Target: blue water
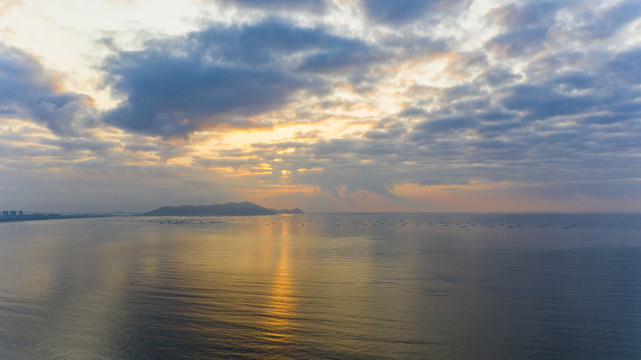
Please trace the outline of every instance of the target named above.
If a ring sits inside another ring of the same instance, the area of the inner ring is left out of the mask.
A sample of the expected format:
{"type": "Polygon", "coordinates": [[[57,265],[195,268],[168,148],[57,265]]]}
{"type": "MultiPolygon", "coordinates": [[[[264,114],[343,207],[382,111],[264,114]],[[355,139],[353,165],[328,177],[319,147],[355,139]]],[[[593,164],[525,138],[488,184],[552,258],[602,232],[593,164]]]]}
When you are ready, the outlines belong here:
{"type": "Polygon", "coordinates": [[[187,218],[152,218],[130,217],[0,223],[0,359],[431,359],[641,359],[641,215],[503,215],[481,214],[307,214],[290,216],[187,218]]]}

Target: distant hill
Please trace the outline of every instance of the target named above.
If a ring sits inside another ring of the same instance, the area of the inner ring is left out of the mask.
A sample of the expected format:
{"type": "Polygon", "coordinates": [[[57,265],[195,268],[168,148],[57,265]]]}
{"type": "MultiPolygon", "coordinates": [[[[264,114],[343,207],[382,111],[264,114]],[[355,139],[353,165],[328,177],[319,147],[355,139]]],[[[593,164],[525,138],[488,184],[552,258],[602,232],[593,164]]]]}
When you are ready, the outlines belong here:
{"type": "Polygon", "coordinates": [[[143,216],[236,216],[259,215],[275,215],[276,212],[250,202],[243,202],[239,203],[231,202],[223,204],[218,204],[201,206],[187,205],[173,207],[175,206],[167,206],[156,209],[143,214],[143,216]]]}
{"type": "Polygon", "coordinates": [[[279,210],[271,208],[269,210],[275,213],[276,214],[303,214],[304,212],[298,208],[295,208],[291,210],[285,209],[281,209],[279,210]]]}

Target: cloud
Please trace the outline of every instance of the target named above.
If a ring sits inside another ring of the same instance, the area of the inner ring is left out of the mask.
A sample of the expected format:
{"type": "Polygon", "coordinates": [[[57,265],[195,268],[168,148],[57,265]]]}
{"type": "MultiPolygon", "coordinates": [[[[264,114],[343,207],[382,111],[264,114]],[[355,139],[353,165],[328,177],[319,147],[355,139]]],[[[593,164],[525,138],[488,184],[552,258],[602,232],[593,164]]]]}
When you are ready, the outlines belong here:
{"type": "Polygon", "coordinates": [[[223,124],[241,128],[262,126],[243,118],[270,110],[287,102],[294,93],[304,87],[306,81],[283,72],[258,69],[250,69],[221,65],[211,65],[197,58],[155,58],[135,59],[132,67],[122,66],[112,72],[112,76],[117,73],[119,78],[110,83],[119,91],[128,93],[128,98],[104,118],[108,123],[133,131],[162,136],[185,135],[194,131],[223,124]]]}
{"type": "Polygon", "coordinates": [[[46,126],[53,132],[62,136],[77,135],[80,126],[79,122],[85,121],[93,115],[92,104],[92,99],[85,95],[60,91],[55,78],[46,71],[35,57],[17,48],[0,44],[0,115],[24,119],[32,119],[46,126]]]}
{"type": "Polygon", "coordinates": [[[375,21],[392,25],[401,25],[413,22],[425,17],[433,18],[437,16],[441,16],[463,5],[467,1],[457,0],[452,1],[440,0],[398,0],[394,1],[382,0],[361,0],[362,5],[368,18],[375,21]]]}
{"type": "Polygon", "coordinates": [[[398,117],[404,118],[407,117],[423,117],[428,114],[427,113],[424,109],[416,107],[407,107],[398,113],[398,117]]]}
{"type": "Polygon", "coordinates": [[[0,16],[5,15],[3,14],[7,13],[13,8],[17,6],[22,4],[23,0],[4,0],[0,1],[0,16]]]}
{"type": "Polygon", "coordinates": [[[588,38],[595,39],[603,39],[608,38],[616,34],[629,24],[641,17],[641,3],[635,0],[622,1],[612,6],[597,10],[590,14],[590,21],[586,21],[586,24],[579,29],[584,33],[588,38]]]}
{"type": "Polygon", "coordinates": [[[533,1],[520,5],[510,4],[493,9],[487,15],[489,20],[497,23],[506,29],[485,43],[485,47],[497,57],[513,57],[526,56],[539,51],[545,46],[550,29],[554,27],[557,14],[564,6],[569,6],[569,2],[533,1]]]}
{"type": "Polygon", "coordinates": [[[377,126],[374,128],[365,132],[364,137],[370,140],[390,140],[392,141],[400,139],[407,131],[407,129],[404,123],[400,121],[394,121],[386,119],[379,122],[377,126]]]}
{"type": "Polygon", "coordinates": [[[440,118],[423,122],[414,127],[414,131],[436,133],[448,132],[455,131],[460,131],[471,128],[474,128],[477,123],[475,120],[469,117],[449,117],[445,118],[440,118]]]}
{"type": "Polygon", "coordinates": [[[488,17],[504,27],[509,29],[527,27],[534,25],[549,24],[553,22],[556,12],[568,4],[555,1],[529,1],[519,6],[513,3],[492,9],[488,13],[488,17]]]}
{"type": "Polygon", "coordinates": [[[493,67],[484,72],[482,76],[485,81],[494,87],[504,85],[521,79],[523,77],[519,74],[515,74],[509,69],[501,67],[493,67]]]}
{"type": "Polygon", "coordinates": [[[547,37],[548,28],[538,26],[513,30],[509,32],[499,34],[486,43],[486,47],[497,56],[502,57],[513,57],[529,55],[538,50],[542,47],[547,37]]]}
{"type": "Polygon", "coordinates": [[[634,86],[641,83],[641,47],[637,47],[629,50],[618,53],[609,61],[607,63],[604,70],[608,71],[610,75],[614,77],[613,80],[625,83],[625,84],[634,86]]]}
{"type": "MultiPolygon", "coordinates": [[[[290,168],[315,166],[324,170],[311,174],[292,174],[291,181],[318,187],[331,194],[364,190],[388,197],[395,184],[468,184],[473,181],[525,183],[518,191],[530,188],[575,187],[574,196],[596,196],[601,199],[614,190],[610,184],[640,177],[638,153],[641,142],[641,129],[635,120],[640,118],[641,102],[638,47],[632,46],[615,47],[618,52],[593,45],[576,35],[572,46],[566,48],[558,36],[559,31],[569,35],[584,24],[565,24],[569,12],[575,10],[565,4],[529,2],[505,7],[503,16],[497,11],[491,15],[500,27],[499,32],[475,51],[460,52],[461,56],[444,56],[447,70],[457,70],[452,84],[438,86],[422,84],[423,78],[407,78],[399,110],[386,116],[402,123],[406,127],[390,128],[373,125],[371,129],[338,139],[323,139],[297,149],[297,158],[283,158],[282,167],[290,168]],[[591,186],[577,186],[582,182],[590,182],[591,186]]],[[[395,55],[389,61],[407,61],[409,50],[404,46],[417,43],[418,34],[398,42],[395,49],[392,42],[386,43],[395,55]]],[[[447,46],[456,48],[456,41],[450,41],[447,46]]]]}
{"type": "Polygon", "coordinates": [[[587,48],[582,52],[569,55],[563,48],[544,57],[537,57],[519,62],[523,75],[515,75],[514,69],[498,64],[476,77],[473,81],[434,92],[437,103],[448,104],[443,107],[433,107],[424,115],[427,119],[413,126],[406,139],[417,147],[406,146],[405,157],[424,165],[425,171],[405,172],[405,178],[420,184],[433,184],[441,181],[452,184],[465,184],[465,178],[494,182],[510,181],[525,184],[536,184],[537,189],[553,188],[544,184],[558,184],[557,188],[573,188],[575,196],[595,196],[599,198],[615,195],[612,184],[640,178],[639,159],[635,156],[641,148],[641,128],[635,120],[641,118],[641,91],[637,88],[641,80],[638,76],[638,48],[633,48],[617,53],[587,48]],[[437,173],[430,172],[431,164],[440,164],[437,173]],[[582,182],[589,182],[590,186],[581,186],[582,182]],[[487,74],[499,74],[498,79],[487,74]],[[419,153],[424,158],[417,160],[419,153]]]}
{"type": "Polygon", "coordinates": [[[243,7],[253,8],[265,10],[295,10],[318,11],[324,11],[327,5],[325,0],[220,0],[218,1],[224,4],[235,5],[243,7]]]}
{"type": "Polygon", "coordinates": [[[103,155],[110,149],[119,147],[121,144],[111,141],[99,141],[91,139],[45,139],[47,138],[39,140],[41,144],[55,146],[66,152],[89,151],[103,155]]]}
{"type": "Polygon", "coordinates": [[[269,126],[269,123],[256,122],[250,118],[284,106],[303,94],[321,94],[329,90],[332,80],[331,75],[348,67],[357,66],[364,70],[375,57],[375,50],[362,41],[333,35],[321,28],[303,28],[283,21],[270,19],[257,24],[226,27],[215,26],[177,38],[149,42],[144,49],[137,51],[120,51],[109,58],[104,67],[108,74],[106,81],[113,91],[127,98],[105,116],[107,123],[135,132],[166,137],[186,136],[195,131],[223,126],[245,128],[269,126]]]}
{"type": "Polygon", "coordinates": [[[464,1],[328,1],[289,1],[227,0],[211,9],[233,15],[222,23],[200,23],[200,30],[176,36],[157,35],[129,51],[117,47],[121,39],[110,44],[111,55],[103,62],[104,83],[121,103],[97,117],[88,97],[61,90],[55,77],[28,53],[5,45],[0,52],[0,116],[11,124],[0,124],[0,172],[26,180],[30,173],[69,173],[69,187],[61,177],[55,184],[67,190],[96,180],[113,191],[128,187],[128,179],[146,190],[146,206],[157,205],[153,193],[174,191],[169,198],[185,203],[180,190],[193,189],[189,199],[200,200],[209,195],[207,183],[220,185],[216,197],[258,193],[283,195],[298,191],[299,197],[350,201],[366,193],[380,203],[403,203],[403,194],[393,191],[405,187],[409,194],[438,191],[445,205],[454,191],[474,199],[493,200],[503,192],[516,202],[533,197],[541,205],[551,198],[623,199],[626,191],[638,197],[641,162],[641,42],[632,33],[639,19],[638,1],[578,2],[522,1],[485,11],[464,1]],[[58,138],[39,126],[15,119],[30,119],[53,130],[58,138]],[[488,197],[474,197],[474,193],[485,191],[488,197]]]}
{"type": "Polygon", "coordinates": [[[584,112],[589,110],[601,101],[597,96],[578,95],[574,96],[562,94],[547,86],[527,85],[517,85],[510,90],[507,96],[503,98],[502,103],[507,110],[513,110],[524,111],[526,115],[524,119],[533,120],[542,120],[554,116],[575,114],[584,112]]]}
{"type": "Polygon", "coordinates": [[[598,80],[599,79],[595,76],[586,72],[574,70],[568,72],[562,73],[553,80],[558,85],[563,85],[569,89],[576,90],[580,90],[589,89],[595,86],[595,85],[598,80]]]}

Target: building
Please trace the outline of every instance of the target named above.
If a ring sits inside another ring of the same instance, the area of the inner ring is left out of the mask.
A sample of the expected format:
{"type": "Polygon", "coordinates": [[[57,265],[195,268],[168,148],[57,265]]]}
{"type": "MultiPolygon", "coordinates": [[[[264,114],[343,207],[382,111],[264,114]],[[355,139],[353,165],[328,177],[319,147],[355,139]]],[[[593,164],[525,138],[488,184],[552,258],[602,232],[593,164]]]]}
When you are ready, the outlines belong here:
{"type": "Polygon", "coordinates": [[[10,210],[8,211],[2,211],[1,213],[1,217],[5,218],[12,217],[16,217],[20,216],[20,217],[24,216],[24,211],[10,210]]]}

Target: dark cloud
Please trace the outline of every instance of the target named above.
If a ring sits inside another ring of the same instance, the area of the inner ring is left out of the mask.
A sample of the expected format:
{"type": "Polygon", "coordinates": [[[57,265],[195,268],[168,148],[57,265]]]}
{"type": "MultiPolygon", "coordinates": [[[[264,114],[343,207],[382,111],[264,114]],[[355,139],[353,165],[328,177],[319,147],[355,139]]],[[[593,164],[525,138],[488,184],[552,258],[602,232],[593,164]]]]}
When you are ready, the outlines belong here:
{"type": "Polygon", "coordinates": [[[592,115],[580,118],[581,123],[585,124],[606,125],[610,125],[615,123],[624,122],[629,120],[633,120],[641,118],[641,113],[637,112],[639,113],[618,114],[592,115]]]}
{"type": "Polygon", "coordinates": [[[208,46],[210,52],[220,51],[219,55],[230,61],[241,61],[256,66],[266,65],[285,66],[290,70],[321,72],[331,71],[355,65],[361,66],[380,58],[380,51],[360,40],[342,37],[332,34],[321,28],[303,28],[278,20],[267,20],[267,21],[238,29],[225,29],[215,28],[194,34],[191,37],[202,46],[208,46]],[[234,45],[230,46],[229,42],[233,41],[234,45]]]}
{"type": "Polygon", "coordinates": [[[110,84],[119,91],[128,93],[128,98],[106,116],[107,122],[123,128],[138,132],[164,136],[185,135],[197,130],[219,124],[225,124],[237,127],[256,127],[261,126],[238,117],[249,116],[273,109],[289,101],[291,96],[306,85],[304,80],[276,70],[254,69],[211,65],[201,59],[154,57],[134,60],[132,66],[121,66],[110,75],[118,74],[118,78],[110,84]]]}
{"type": "MultiPolygon", "coordinates": [[[[352,41],[351,42],[338,47],[331,51],[322,52],[317,54],[308,56],[298,69],[304,71],[318,72],[337,71],[345,70],[355,66],[361,66],[370,64],[377,60],[382,60],[380,55],[374,54],[370,47],[360,42],[352,41]]],[[[360,79],[355,79],[357,83],[361,83],[360,79]]],[[[359,73],[356,77],[361,77],[359,73]]]]}
{"type": "Polygon", "coordinates": [[[460,100],[452,103],[452,110],[454,111],[473,112],[480,108],[484,108],[489,107],[492,101],[489,97],[485,96],[479,96],[460,100]]]}
{"type": "Polygon", "coordinates": [[[91,98],[80,94],[66,92],[62,92],[56,87],[55,80],[32,55],[16,48],[0,44],[0,115],[8,115],[19,118],[34,120],[46,126],[54,133],[65,136],[77,134],[76,120],[82,117],[88,117],[91,113],[91,98]]]}
{"type": "Polygon", "coordinates": [[[125,150],[127,151],[138,152],[151,152],[156,151],[157,147],[157,146],[149,144],[129,144],[125,146],[125,150]]]}
{"type": "Polygon", "coordinates": [[[568,71],[570,72],[563,73],[556,77],[554,81],[557,85],[561,85],[567,88],[571,89],[582,90],[591,88],[595,86],[596,82],[598,82],[598,77],[595,76],[583,71],[568,71]]]}
{"type": "Polygon", "coordinates": [[[458,0],[449,1],[445,0],[398,0],[394,1],[382,0],[361,0],[364,9],[369,19],[379,22],[395,25],[401,25],[413,22],[422,18],[441,16],[467,3],[466,1],[458,0]]]}
{"type": "Polygon", "coordinates": [[[440,118],[432,120],[425,121],[415,126],[414,131],[422,132],[437,133],[441,133],[445,132],[465,130],[465,129],[474,128],[477,123],[473,118],[467,117],[450,117],[446,118],[440,118]]]}
{"type": "Polygon", "coordinates": [[[638,85],[641,81],[641,47],[621,52],[616,54],[613,59],[607,62],[605,70],[608,71],[609,76],[614,76],[616,81],[620,81],[629,85],[638,85]]]}
{"type": "Polygon", "coordinates": [[[364,137],[370,140],[395,140],[400,139],[402,135],[406,133],[405,127],[401,125],[402,126],[395,126],[384,128],[380,128],[369,130],[365,132],[364,137]]]}
{"type": "Polygon", "coordinates": [[[641,3],[636,0],[623,1],[601,10],[597,10],[594,14],[590,14],[590,18],[585,25],[578,29],[587,35],[588,38],[595,39],[604,39],[612,36],[618,33],[625,26],[641,17],[641,3]]]}
{"type": "Polygon", "coordinates": [[[496,56],[503,57],[513,57],[526,56],[541,50],[544,46],[548,36],[548,32],[555,24],[555,20],[557,12],[566,6],[569,6],[569,2],[532,1],[519,5],[511,4],[493,9],[488,13],[488,18],[493,21],[503,26],[506,29],[488,41],[484,46],[496,56]]]}
{"type": "Polygon", "coordinates": [[[474,96],[482,94],[482,89],[478,86],[474,84],[470,83],[465,83],[463,84],[447,87],[441,89],[441,96],[444,101],[448,102],[458,100],[464,97],[474,96]]]}
{"type": "Polygon", "coordinates": [[[114,92],[124,95],[126,100],[104,117],[108,123],[137,132],[168,137],[187,135],[196,130],[219,126],[244,127],[268,126],[245,119],[283,106],[304,92],[318,94],[325,92],[331,84],[331,73],[356,65],[366,71],[366,65],[376,58],[374,49],[361,41],[333,35],[321,28],[302,28],[278,20],[268,20],[262,23],[238,27],[213,27],[178,38],[147,43],[146,49],[130,52],[119,52],[107,60],[105,69],[108,73],[106,82],[114,92]]]}
{"type": "Polygon", "coordinates": [[[577,114],[588,111],[602,100],[597,97],[585,95],[568,95],[562,94],[547,86],[527,85],[519,85],[514,87],[510,90],[509,95],[504,98],[502,102],[506,109],[511,110],[525,111],[525,119],[532,120],[541,120],[556,116],[563,115],[577,114]]]}
{"type": "Polygon", "coordinates": [[[478,118],[490,122],[502,122],[514,119],[515,115],[511,113],[497,109],[489,108],[477,114],[478,118]]]}
{"type": "Polygon", "coordinates": [[[548,28],[539,26],[537,27],[522,28],[499,34],[486,43],[486,47],[497,56],[504,57],[510,57],[525,56],[539,50],[542,46],[547,36],[548,28]]]}
{"type": "Polygon", "coordinates": [[[375,56],[375,50],[361,40],[342,37],[330,33],[325,29],[300,27],[284,21],[275,19],[269,19],[260,23],[239,27],[212,27],[190,34],[187,38],[161,44],[168,51],[184,51],[196,56],[205,55],[215,62],[227,62],[240,63],[253,66],[265,66],[286,67],[289,71],[293,70],[308,69],[318,71],[325,68],[330,69],[336,67],[335,63],[342,65],[349,64],[356,64],[375,56]],[[187,42],[189,47],[185,49],[180,49],[185,45],[180,42],[187,42]]]}
{"type": "Polygon", "coordinates": [[[519,80],[523,77],[519,74],[515,74],[509,69],[501,67],[494,67],[489,69],[483,73],[482,77],[486,82],[495,87],[507,84],[519,80]]]}
{"type": "Polygon", "coordinates": [[[585,42],[604,40],[616,35],[628,25],[641,17],[641,4],[634,0],[620,2],[608,7],[603,7],[571,1],[529,1],[519,5],[510,4],[493,9],[488,13],[487,17],[490,21],[502,26],[504,30],[488,41],[485,45],[495,56],[508,57],[528,56],[543,50],[555,36],[562,40],[565,46],[573,45],[581,48],[590,44],[585,42]],[[568,19],[558,19],[562,10],[571,10],[569,14],[571,24],[565,23],[568,19]]]}
{"type": "Polygon", "coordinates": [[[424,109],[416,107],[408,107],[404,109],[397,116],[403,118],[408,117],[423,117],[428,114],[427,113],[424,109]]]}

